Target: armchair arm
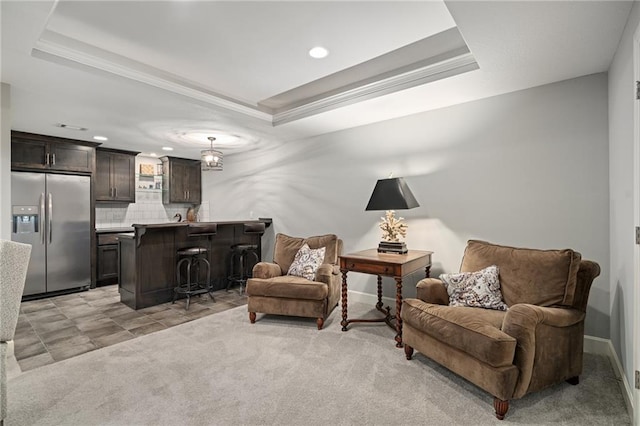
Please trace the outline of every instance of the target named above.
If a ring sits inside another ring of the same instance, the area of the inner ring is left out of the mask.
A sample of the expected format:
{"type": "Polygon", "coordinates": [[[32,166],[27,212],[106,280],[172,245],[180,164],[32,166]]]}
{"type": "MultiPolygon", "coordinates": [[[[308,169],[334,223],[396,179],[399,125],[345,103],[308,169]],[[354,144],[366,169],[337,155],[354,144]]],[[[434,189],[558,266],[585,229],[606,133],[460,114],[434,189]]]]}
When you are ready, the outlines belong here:
{"type": "Polygon", "coordinates": [[[433,278],[425,278],[418,282],[416,286],[417,290],[417,298],[425,302],[442,305],[449,305],[449,297],[446,289],[441,280],[433,278]]]}
{"type": "Polygon", "coordinates": [[[514,359],[514,363],[521,372],[514,393],[514,398],[518,398],[531,391],[543,388],[551,384],[580,374],[582,366],[582,353],[584,333],[584,323],[585,313],[577,309],[567,308],[544,307],[528,304],[517,304],[510,307],[505,316],[502,325],[502,331],[516,339],[517,343],[514,359]]]}
{"type": "Polygon", "coordinates": [[[327,284],[328,288],[328,306],[330,310],[337,304],[340,298],[341,290],[341,282],[339,277],[340,271],[338,265],[330,264],[321,264],[316,271],[315,281],[327,284]]]}
{"type": "Polygon", "coordinates": [[[252,276],[256,278],[268,279],[271,278],[283,275],[280,266],[274,263],[264,262],[259,262],[253,267],[252,276]]]}
{"type": "Polygon", "coordinates": [[[337,265],[329,264],[324,264],[320,265],[316,271],[316,281],[326,283],[327,285],[331,285],[330,282],[335,275],[339,275],[339,268],[337,265]]]}

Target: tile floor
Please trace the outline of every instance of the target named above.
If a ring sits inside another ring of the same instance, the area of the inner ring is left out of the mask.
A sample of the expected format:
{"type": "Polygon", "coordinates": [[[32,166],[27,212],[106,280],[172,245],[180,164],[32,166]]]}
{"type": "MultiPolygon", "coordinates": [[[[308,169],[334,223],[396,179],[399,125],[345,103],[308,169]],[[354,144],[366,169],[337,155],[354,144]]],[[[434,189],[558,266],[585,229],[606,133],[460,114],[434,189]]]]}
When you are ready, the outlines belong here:
{"type": "Polygon", "coordinates": [[[23,371],[59,361],[90,351],[144,335],[232,308],[247,304],[246,296],[240,295],[238,289],[220,290],[213,293],[215,301],[206,296],[192,298],[188,311],[185,310],[185,299],[181,299],[174,304],[168,303],[138,310],[134,310],[120,302],[117,285],[111,285],[82,292],[31,301],[22,302],[14,342],[15,357],[23,371]]]}

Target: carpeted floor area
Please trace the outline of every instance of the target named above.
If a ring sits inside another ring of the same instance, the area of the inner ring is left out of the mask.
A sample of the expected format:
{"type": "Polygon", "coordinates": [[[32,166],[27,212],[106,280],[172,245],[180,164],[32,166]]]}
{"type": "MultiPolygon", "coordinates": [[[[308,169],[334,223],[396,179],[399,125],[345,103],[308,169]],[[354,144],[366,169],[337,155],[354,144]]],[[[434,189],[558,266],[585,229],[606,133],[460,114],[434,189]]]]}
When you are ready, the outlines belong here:
{"type": "MultiPolygon", "coordinates": [[[[561,384],[512,402],[506,419],[501,422],[494,418],[491,396],[417,353],[412,361],[407,361],[402,350],[395,347],[392,329],[376,324],[354,324],[347,333],[340,330],[340,309],[335,309],[322,331],[317,331],[314,320],[259,315],[256,324],[249,324],[246,307],[239,307],[25,372],[9,381],[7,426],[32,425],[245,425],[406,425],[496,424],[631,425],[620,389],[607,358],[586,353],[584,371],[579,386],[561,384]]],[[[358,316],[366,314],[370,307],[361,303],[348,306],[358,316]]]]}

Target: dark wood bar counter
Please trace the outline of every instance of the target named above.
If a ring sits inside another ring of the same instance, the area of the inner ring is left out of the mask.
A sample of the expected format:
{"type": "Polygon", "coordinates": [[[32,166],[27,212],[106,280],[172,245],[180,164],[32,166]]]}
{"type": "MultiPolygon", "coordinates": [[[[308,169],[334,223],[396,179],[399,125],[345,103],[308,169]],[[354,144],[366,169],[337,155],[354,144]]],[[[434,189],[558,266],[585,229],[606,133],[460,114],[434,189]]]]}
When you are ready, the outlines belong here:
{"type": "Polygon", "coordinates": [[[119,292],[122,302],[134,309],[139,309],[171,301],[173,297],[176,284],[176,273],[177,253],[180,249],[196,246],[208,247],[207,258],[211,265],[211,277],[214,290],[225,288],[227,283],[227,271],[231,246],[235,244],[255,244],[258,248],[258,256],[261,260],[261,234],[244,234],[244,224],[264,222],[267,228],[271,223],[270,219],[257,220],[217,222],[217,234],[212,236],[188,236],[189,222],[154,224],[133,224],[134,233],[119,234],[118,238],[120,246],[119,252],[120,260],[119,292]]]}

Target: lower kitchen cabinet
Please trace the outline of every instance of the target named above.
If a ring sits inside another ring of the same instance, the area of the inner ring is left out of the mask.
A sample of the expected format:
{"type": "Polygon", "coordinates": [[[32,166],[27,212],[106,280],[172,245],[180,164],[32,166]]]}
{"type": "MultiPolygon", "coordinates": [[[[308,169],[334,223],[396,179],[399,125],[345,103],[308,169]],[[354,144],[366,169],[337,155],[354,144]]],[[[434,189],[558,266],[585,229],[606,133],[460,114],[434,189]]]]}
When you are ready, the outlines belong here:
{"type": "Polygon", "coordinates": [[[96,284],[99,286],[103,285],[114,284],[118,282],[119,262],[119,251],[118,238],[116,233],[102,233],[97,235],[97,259],[96,263],[97,267],[96,276],[96,284]]]}

